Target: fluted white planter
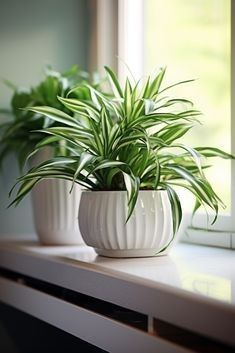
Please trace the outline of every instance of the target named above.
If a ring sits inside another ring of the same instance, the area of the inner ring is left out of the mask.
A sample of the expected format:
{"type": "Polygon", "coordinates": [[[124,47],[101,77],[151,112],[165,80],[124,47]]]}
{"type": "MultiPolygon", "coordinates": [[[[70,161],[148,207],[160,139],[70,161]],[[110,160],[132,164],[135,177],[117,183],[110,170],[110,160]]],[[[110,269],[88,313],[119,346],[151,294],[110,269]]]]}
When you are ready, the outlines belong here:
{"type": "Polygon", "coordinates": [[[66,180],[54,179],[47,179],[41,181],[33,188],[32,193],[33,211],[35,227],[39,239],[42,244],[53,245],[64,245],[81,244],[83,241],[79,229],[77,216],[80,201],[81,191],[79,186],[75,184],[71,193],[69,193],[71,186],[71,182],[66,180]]]}
{"type": "Polygon", "coordinates": [[[131,257],[154,256],[160,253],[171,241],[173,237],[172,214],[169,199],[166,191],[140,191],[134,211],[128,222],[126,224],[127,210],[127,198],[126,191],[82,191],[79,212],[79,225],[81,233],[85,243],[90,246],[94,247],[95,251],[100,255],[112,257],[131,257]]]}

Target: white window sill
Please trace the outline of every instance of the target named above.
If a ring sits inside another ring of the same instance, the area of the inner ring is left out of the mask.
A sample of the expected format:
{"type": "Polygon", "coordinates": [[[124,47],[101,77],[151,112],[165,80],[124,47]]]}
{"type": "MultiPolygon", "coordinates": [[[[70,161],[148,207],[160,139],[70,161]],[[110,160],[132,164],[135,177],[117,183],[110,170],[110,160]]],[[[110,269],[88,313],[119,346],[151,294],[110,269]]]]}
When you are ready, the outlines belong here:
{"type": "MultiPolygon", "coordinates": [[[[168,256],[164,256],[152,258],[114,259],[97,256],[93,250],[87,246],[53,247],[41,246],[34,242],[2,242],[0,244],[0,267],[83,294],[136,311],[156,320],[160,320],[197,334],[209,337],[213,340],[235,346],[235,337],[232,333],[235,322],[235,279],[234,254],[233,250],[206,247],[179,243],[174,246],[168,256]]],[[[35,294],[35,298],[42,298],[41,308],[43,307],[44,300],[53,304],[53,298],[38,291],[26,287],[20,281],[13,283],[8,278],[0,277],[1,284],[0,299],[5,303],[37,316],[48,322],[54,314],[50,310],[44,313],[40,308],[40,313],[25,298],[35,294]]],[[[188,352],[177,348],[170,352],[188,352]]],[[[77,337],[83,337],[77,326],[77,337]]],[[[70,304],[62,303],[66,311],[70,304]]],[[[107,348],[105,338],[102,348],[107,348]]],[[[59,301],[55,299],[55,305],[59,305],[59,301]]],[[[60,326],[65,329],[63,320],[60,326]]],[[[149,336],[144,335],[147,340],[149,336]]],[[[97,314],[93,314],[98,319],[97,314]]]]}

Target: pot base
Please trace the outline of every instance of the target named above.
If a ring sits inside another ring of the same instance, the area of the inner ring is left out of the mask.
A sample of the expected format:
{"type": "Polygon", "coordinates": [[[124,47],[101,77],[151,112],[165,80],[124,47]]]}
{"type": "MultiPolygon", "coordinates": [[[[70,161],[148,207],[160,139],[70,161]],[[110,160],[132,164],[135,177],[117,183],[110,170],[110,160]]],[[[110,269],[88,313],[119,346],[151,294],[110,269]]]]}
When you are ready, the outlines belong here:
{"type": "Polygon", "coordinates": [[[118,258],[126,258],[145,257],[153,257],[167,255],[167,250],[164,251],[158,254],[156,249],[119,249],[115,250],[107,249],[102,249],[96,248],[93,250],[95,250],[97,254],[105,257],[118,258]]]}

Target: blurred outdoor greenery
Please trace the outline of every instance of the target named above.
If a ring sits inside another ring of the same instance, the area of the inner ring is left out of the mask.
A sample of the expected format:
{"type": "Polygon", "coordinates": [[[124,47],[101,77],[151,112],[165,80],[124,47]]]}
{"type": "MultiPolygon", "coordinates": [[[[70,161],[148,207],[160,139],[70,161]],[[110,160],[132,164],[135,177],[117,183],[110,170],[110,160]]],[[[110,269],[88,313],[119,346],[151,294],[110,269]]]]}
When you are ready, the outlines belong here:
{"type": "MultiPolygon", "coordinates": [[[[231,116],[230,107],[230,59],[231,55],[230,42],[231,23],[230,19],[231,11],[231,0],[145,0],[145,7],[145,69],[146,75],[162,66],[167,66],[166,84],[193,78],[195,82],[181,86],[173,91],[176,96],[184,97],[192,100],[195,104],[195,108],[200,110],[203,114],[201,118],[203,125],[193,128],[186,142],[194,146],[214,146],[224,149],[229,152],[231,148],[230,125],[231,116]]],[[[206,174],[227,206],[225,213],[230,210],[230,162],[221,160],[213,160],[213,166],[206,174]]]]}

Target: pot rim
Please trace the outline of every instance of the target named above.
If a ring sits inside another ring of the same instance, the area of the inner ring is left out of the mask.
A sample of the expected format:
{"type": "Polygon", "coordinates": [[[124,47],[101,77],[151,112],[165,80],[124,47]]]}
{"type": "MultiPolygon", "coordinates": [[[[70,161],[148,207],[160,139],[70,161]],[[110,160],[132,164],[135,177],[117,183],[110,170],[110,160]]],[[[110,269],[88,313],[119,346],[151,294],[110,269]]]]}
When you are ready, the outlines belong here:
{"type": "MultiPolygon", "coordinates": [[[[94,193],[98,194],[111,193],[115,194],[120,193],[127,193],[127,190],[95,190],[81,189],[81,192],[84,193],[94,193]]],[[[160,192],[167,193],[167,190],[163,189],[155,190],[154,189],[150,190],[144,190],[140,189],[139,191],[139,195],[141,193],[158,193],[160,192]]]]}

